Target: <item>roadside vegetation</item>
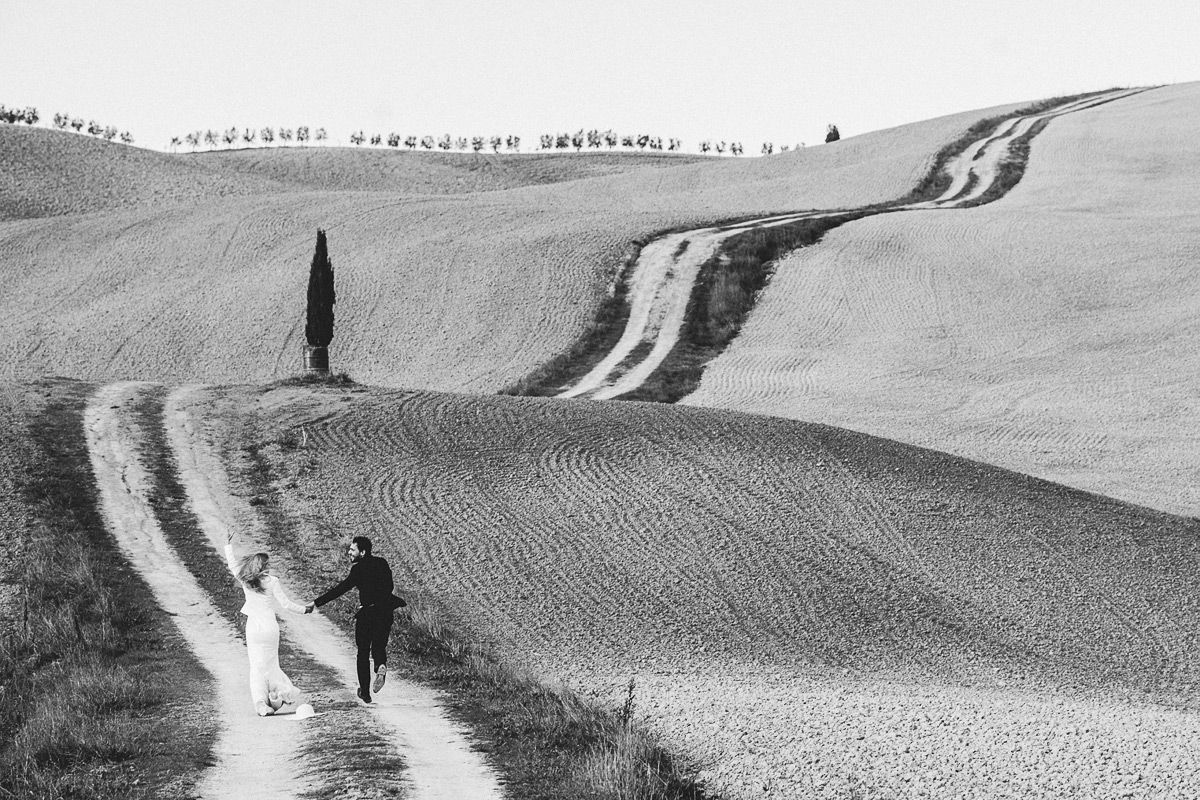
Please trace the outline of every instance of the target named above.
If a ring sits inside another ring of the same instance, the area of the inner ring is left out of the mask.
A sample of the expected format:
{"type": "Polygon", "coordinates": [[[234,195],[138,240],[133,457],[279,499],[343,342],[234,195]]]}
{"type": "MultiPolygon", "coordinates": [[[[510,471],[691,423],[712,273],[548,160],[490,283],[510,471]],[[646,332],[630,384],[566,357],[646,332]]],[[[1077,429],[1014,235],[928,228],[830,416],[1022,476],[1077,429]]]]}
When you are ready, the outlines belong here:
{"type": "MultiPolygon", "coordinates": [[[[896,206],[936,199],[950,186],[952,179],[945,169],[947,164],[962,153],[972,143],[995,131],[1002,122],[1015,116],[1024,116],[1038,114],[1061,105],[1114,91],[1117,87],[1075,95],[1049,98],[1036,102],[1012,112],[985,118],[974,123],[956,139],[943,146],[935,156],[931,167],[911,193],[887,205],[896,206]]],[[[969,205],[977,205],[996,199],[1014,186],[1023,172],[1029,151],[1028,142],[1049,123],[1044,122],[1037,125],[1023,137],[1026,146],[1019,152],[1012,152],[1005,163],[1020,161],[1020,169],[1013,180],[998,193],[993,195],[986,201],[977,201],[969,205]]]]}
{"type": "MultiPolygon", "coordinates": [[[[168,147],[173,153],[186,144],[191,150],[242,147],[304,146],[312,142],[322,146],[331,139],[326,127],[280,125],[257,127],[250,126],[195,130],[171,137],[168,147]]],[[[467,152],[520,153],[522,139],[518,134],[454,136],[448,133],[439,136],[406,134],[396,132],[367,134],[360,129],[349,134],[349,142],[356,147],[363,146],[467,152]]],[[[683,139],[643,133],[619,134],[611,129],[582,129],[572,132],[539,134],[537,150],[610,150],[672,152],[684,152],[683,139]]],[[[126,144],[133,144],[134,138],[130,132],[65,113],[56,113],[53,118],[53,128],[65,131],[69,129],[111,141],[117,139],[126,144]]],[[[704,139],[696,145],[700,154],[741,156],[745,151],[742,142],[719,139],[704,139]]],[[[0,123],[36,125],[41,118],[37,107],[11,108],[0,105],[0,123]]],[[[772,155],[776,148],[774,142],[762,142],[761,155],[772,155]]],[[[826,137],[825,142],[837,141],[836,126],[831,126],[833,138],[826,137]]],[[[787,152],[791,145],[779,145],[779,152],[787,152]]],[[[801,142],[794,145],[797,150],[806,146],[801,142]]]]}
{"type": "MultiPolygon", "coordinates": [[[[709,796],[633,718],[637,688],[631,685],[620,709],[603,709],[564,689],[548,687],[523,670],[501,662],[449,625],[430,598],[406,591],[408,617],[398,615],[390,649],[401,673],[447,693],[451,712],[474,732],[480,750],[498,771],[510,797],[516,800],[548,800],[567,797],[582,800],[700,800],[709,796]]],[[[275,459],[305,459],[304,442],[293,430],[271,435],[258,419],[244,418],[235,422],[238,452],[226,460],[244,465],[240,477],[271,534],[270,549],[288,554],[308,586],[315,587],[328,579],[312,556],[323,544],[305,541],[306,531],[281,503],[277,489],[284,471],[275,459]]],[[[334,611],[330,616],[350,634],[353,620],[334,611]]],[[[387,552],[387,541],[378,542],[381,551],[387,552]]]]}
{"type": "Polygon", "coordinates": [[[201,770],[210,760],[215,731],[205,708],[210,701],[209,677],[190,655],[170,620],[116,548],[100,517],[83,430],[82,411],[92,387],[81,382],[54,380],[32,385],[47,398],[40,402],[27,395],[29,406],[40,405],[23,423],[28,452],[18,473],[21,507],[6,509],[7,515],[27,515],[28,540],[18,550],[17,577],[23,589],[20,622],[0,645],[0,798],[36,799],[189,796],[201,770]]]}
{"type": "Polygon", "coordinates": [[[546,362],[514,384],[499,390],[499,394],[522,396],[554,396],[566,385],[576,382],[594,368],[618,342],[628,322],[630,311],[628,299],[628,277],[645,243],[668,232],[659,232],[646,239],[632,243],[614,276],[589,328],[576,339],[571,349],[546,362]]]}

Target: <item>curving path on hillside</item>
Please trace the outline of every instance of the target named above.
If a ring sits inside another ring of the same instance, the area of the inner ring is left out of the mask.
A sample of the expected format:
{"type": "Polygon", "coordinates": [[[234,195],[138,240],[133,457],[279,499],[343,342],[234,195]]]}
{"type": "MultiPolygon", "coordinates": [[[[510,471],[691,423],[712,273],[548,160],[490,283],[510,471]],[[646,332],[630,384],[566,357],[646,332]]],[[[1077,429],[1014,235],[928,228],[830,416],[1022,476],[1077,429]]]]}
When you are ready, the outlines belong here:
{"type": "MultiPolygon", "coordinates": [[[[688,303],[700,269],[726,239],[753,229],[774,227],[797,221],[853,213],[854,209],[801,212],[756,219],[727,226],[709,227],[669,234],[645,245],[635,265],[630,280],[629,318],[620,340],[599,364],[574,384],[563,389],[557,396],[561,398],[584,397],[597,400],[610,399],[635,390],[666,360],[680,336],[688,303]]],[[[994,131],[972,143],[943,168],[952,181],[945,191],[935,199],[909,204],[881,206],[874,213],[968,207],[977,204],[999,176],[1001,166],[1014,143],[1030,134],[1036,126],[1061,115],[1091,108],[1142,90],[1117,90],[1067,103],[1037,114],[1015,116],[1002,122],[994,131]]]]}
{"type": "MultiPolygon", "coordinates": [[[[134,406],[154,384],[130,383],[109,384],[96,393],[85,414],[86,436],[107,525],[128,560],[151,587],[157,601],[173,616],[183,636],[214,679],[219,696],[220,734],[214,750],[217,761],[206,773],[200,788],[202,798],[244,797],[285,800],[323,789],[328,776],[316,775],[303,756],[316,731],[290,717],[257,718],[248,700],[246,686],[246,652],[235,628],[218,613],[211,599],[165,538],[149,500],[153,483],[140,441],[134,406]]],[[[380,727],[406,763],[407,796],[419,800],[495,800],[503,796],[495,775],[470,746],[462,729],[447,718],[437,692],[394,676],[372,705],[358,710],[363,718],[350,724],[380,727]]],[[[243,545],[261,544],[266,537],[251,528],[252,512],[232,497],[219,459],[208,444],[187,405],[198,390],[186,386],[170,394],[165,413],[166,432],[191,509],[214,552],[221,553],[231,527],[243,545]]],[[[313,661],[340,676],[343,691],[353,694],[355,652],[344,635],[319,613],[303,617],[289,615],[281,624],[282,638],[313,661]]],[[[272,555],[273,572],[287,582],[287,561],[272,555]]]]}

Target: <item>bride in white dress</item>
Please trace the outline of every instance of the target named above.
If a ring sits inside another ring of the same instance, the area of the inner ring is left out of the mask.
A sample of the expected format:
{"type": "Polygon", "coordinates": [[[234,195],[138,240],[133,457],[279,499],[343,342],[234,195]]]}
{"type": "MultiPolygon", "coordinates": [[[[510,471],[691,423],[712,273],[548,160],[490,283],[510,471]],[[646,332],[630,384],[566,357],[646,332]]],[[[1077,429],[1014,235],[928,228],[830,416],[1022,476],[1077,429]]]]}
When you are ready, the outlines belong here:
{"type": "Polygon", "coordinates": [[[238,559],[234,557],[231,532],[224,550],[229,570],[239,582],[245,594],[245,602],[240,612],[247,616],[245,636],[249,661],[249,685],[251,698],[258,716],[271,715],[285,704],[294,704],[300,699],[300,693],[280,667],[278,658],[279,630],[275,609],[271,603],[271,596],[286,610],[300,614],[309,612],[308,607],[293,601],[285,593],[278,579],[268,572],[269,562],[267,553],[257,553],[238,559]]]}

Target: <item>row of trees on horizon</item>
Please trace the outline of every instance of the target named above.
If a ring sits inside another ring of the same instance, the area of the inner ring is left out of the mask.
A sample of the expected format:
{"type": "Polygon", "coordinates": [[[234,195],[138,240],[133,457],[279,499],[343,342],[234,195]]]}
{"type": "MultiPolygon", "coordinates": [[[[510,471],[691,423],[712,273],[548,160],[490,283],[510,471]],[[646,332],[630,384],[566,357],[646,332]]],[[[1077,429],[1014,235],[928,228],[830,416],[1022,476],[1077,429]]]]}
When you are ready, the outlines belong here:
{"type": "MultiPolygon", "coordinates": [[[[308,126],[286,127],[239,128],[235,126],[224,130],[193,131],[181,136],[172,136],[169,146],[173,153],[186,143],[194,152],[203,145],[210,150],[225,147],[243,146],[306,145],[310,142],[325,143],[330,139],[325,128],[312,129],[308,126]]],[[[683,140],[672,137],[664,138],[647,134],[618,134],[612,130],[580,129],[573,133],[542,134],[538,141],[538,151],[562,150],[613,149],[683,152],[683,140]]],[[[520,152],[522,138],[516,135],[498,136],[452,137],[449,133],[439,137],[376,133],[369,137],[360,129],[349,136],[351,144],[427,150],[462,151],[520,152]]],[[[53,118],[53,126],[60,130],[71,129],[111,141],[118,138],[122,143],[131,144],[135,141],[129,132],[58,112],[53,118]]],[[[0,123],[35,125],[40,119],[37,108],[10,109],[0,104],[0,123]]],[[[745,152],[742,143],[705,139],[698,144],[699,153],[740,156],[745,152]]],[[[840,140],[837,125],[829,124],[825,139],[827,143],[840,140]]],[[[772,155],[777,149],[773,142],[763,142],[760,148],[761,155],[772,155]]],[[[778,152],[787,152],[792,146],[778,145],[778,152]]],[[[794,149],[806,146],[800,141],[794,149]]]]}
{"type": "MultiPolygon", "coordinates": [[[[312,134],[308,126],[300,126],[294,129],[265,127],[260,129],[231,127],[223,131],[197,131],[171,138],[170,147],[173,152],[185,143],[195,151],[203,144],[210,150],[224,144],[228,149],[240,143],[248,147],[257,144],[261,146],[298,144],[304,145],[311,141],[322,143],[329,139],[326,130],[320,127],[312,134]]],[[[398,148],[451,151],[520,152],[522,138],[518,135],[457,137],[445,133],[441,137],[377,133],[369,136],[361,129],[350,134],[349,141],[356,147],[365,145],[398,148]]],[[[580,129],[574,133],[541,134],[538,143],[538,151],[560,150],[615,149],[679,152],[683,151],[683,140],[671,137],[664,142],[663,137],[644,134],[618,134],[610,129],[604,131],[580,129]]],[[[742,143],[719,140],[704,140],[699,143],[699,152],[740,156],[745,152],[742,143]]],[[[762,155],[771,155],[777,150],[774,142],[764,142],[760,149],[762,155]]],[[[836,125],[829,125],[825,142],[836,141],[839,137],[836,125]]],[[[778,147],[779,152],[787,152],[792,147],[785,144],[778,147]]],[[[799,149],[805,146],[802,141],[794,146],[799,149]]]]}
{"type": "MultiPolygon", "coordinates": [[[[86,132],[95,137],[111,141],[118,138],[123,144],[131,144],[135,141],[129,131],[121,131],[114,126],[102,125],[94,120],[86,122],[80,117],[74,117],[65,113],[56,113],[53,118],[53,127],[60,130],[72,129],[78,133],[83,132],[86,123],[86,132]]],[[[22,123],[33,126],[40,120],[38,109],[32,106],[21,109],[9,109],[0,104],[0,122],[13,124],[22,123]]]]}
{"type": "Polygon", "coordinates": [[[172,153],[185,142],[195,151],[203,142],[210,149],[215,149],[223,142],[227,148],[241,141],[247,147],[259,142],[264,146],[271,146],[277,141],[284,146],[294,141],[302,146],[313,140],[321,144],[329,138],[325,128],[317,128],[314,132],[307,126],[299,126],[295,128],[283,127],[265,127],[260,129],[232,127],[223,131],[194,131],[182,136],[173,136],[169,142],[172,153]]]}

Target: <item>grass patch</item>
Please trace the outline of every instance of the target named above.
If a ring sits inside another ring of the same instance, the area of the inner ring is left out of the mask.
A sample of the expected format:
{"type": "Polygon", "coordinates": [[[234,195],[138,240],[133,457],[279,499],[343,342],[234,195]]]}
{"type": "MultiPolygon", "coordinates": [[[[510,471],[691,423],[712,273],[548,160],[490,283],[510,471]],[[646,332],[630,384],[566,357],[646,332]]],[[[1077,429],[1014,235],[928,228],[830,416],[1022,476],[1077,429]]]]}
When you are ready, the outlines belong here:
{"type": "MultiPolygon", "coordinates": [[[[450,626],[431,598],[406,591],[410,606],[397,617],[389,647],[393,671],[444,691],[450,712],[473,731],[477,746],[501,775],[507,795],[515,800],[557,800],[564,797],[585,800],[704,800],[704,790],[646,733],[631,722],[632,706],[624,712],[600,708],[565,690],[545,686],[530,674],[501,662],[450,626]]],[[[255,417],[241,419],[231,460],[237,463],[248,489],[261,499],[255,506],[271,534],[270,549],[288,553],[307,586],[323,589],[333,577],[312,555],[329,549],[327,536],[314,529],[317,525],[300,525],[278,500],[277,481],[284,469],[272,467],[273,450],[290,459],[307,457],[282,445],[287,434],[265,439],[267,427],[255,417]]],[[[354,626],[347,606],[330,606],[327,615],[350,635],[354,626]]],[[[389,542],[383,537],[375,543],[381,555],[387,556],[389,542]]]]}
{"type": "Polygon", "coordinates": [[[974,123],[956,139],[948,143],[938,151],[928,172],[909,194],[887,205],[894,206],[933,200],[941,196],[950,186],[952,179],[944,169],[949,162],[963,153],[969,145],[995,132],[1001,123],[1016,116],[1026,116],[1044,112],[1064,104],[1104,94],[1115,89],[1107,89],[1077,95],[1053,97],[1038,101],[1011,112],[982,119],[974,123]]]}
{"type": "Polygon", "coordinates": [[[207,714],[195,713],[211,696],[208,679],[146,587],[120,555],[101,518],[83,431],[82,411],[92,387],[79,382],[44,381],[34,386],[48,398],[25,424],[30,453],[18,478],[24,512],[31,516],[30,539],[17,551],[24,615],[0,649],[0,798],[99,798],[191,795],[198,773],[210,759],[215,732],[207,714]]]}
{"type": "Polygon", "coordinates": [[[344,372],[336,373],[307,372],[290,376],[279,380],[276,385],[287,386],[316,386],[320,385],[339,386],[356,385],[348,373],[344,372]]]}

